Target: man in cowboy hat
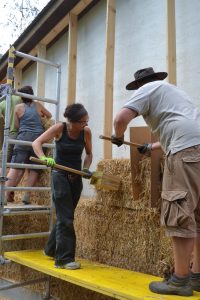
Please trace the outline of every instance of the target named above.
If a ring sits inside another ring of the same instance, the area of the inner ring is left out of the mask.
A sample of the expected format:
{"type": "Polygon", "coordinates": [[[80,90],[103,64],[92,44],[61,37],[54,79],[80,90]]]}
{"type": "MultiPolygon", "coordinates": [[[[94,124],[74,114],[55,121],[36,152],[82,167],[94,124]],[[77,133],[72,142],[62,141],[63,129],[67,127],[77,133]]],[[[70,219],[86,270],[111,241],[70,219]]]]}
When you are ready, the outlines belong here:
{"type": "Polygon", "coordinates": [[[166,155],[166,159],[164,171],[162,191],[161,219],[161,223],[166,229],[166,234],[171,237],[173,246],[174,262],[174,272],[168,280],[161,282],[151,282],[149,286],[151,291],[160,294],[174,294],[182,296],[189,296],[193,294],[193,290],[200,291],[200,186],[199,182],[200,166],[200,112],[187,94],[173,85],[163,81],[168,75],[166,72],[154,72],[152,67],[139,70],[134,74],[135,80],[129,83],[125,88],[129,90],[137,90],[130,99],[117,114],[114,120],[114,125],[115,133],[112,137],[112,143],[119,146],[123,144],[123,136],[129,122],[141,114],[151,130],[157,137],[159,142],[151,144],[145,144],[137,149],[142,153],[152,151],[161,146],[166,155]],[[193,253],[192,266],[190,270],[192,251],[193,253]]]}

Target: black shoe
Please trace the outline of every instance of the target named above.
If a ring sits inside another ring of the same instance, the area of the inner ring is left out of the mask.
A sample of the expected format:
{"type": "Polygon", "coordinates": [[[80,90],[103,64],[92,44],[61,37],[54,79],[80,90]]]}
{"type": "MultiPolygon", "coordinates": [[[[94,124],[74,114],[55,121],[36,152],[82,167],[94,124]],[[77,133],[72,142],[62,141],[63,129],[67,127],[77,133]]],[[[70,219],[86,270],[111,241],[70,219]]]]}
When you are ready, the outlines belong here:
{"type": "Polygon", "coordinates": [[[200,273],[195,273],[191,272],[190,277],[190,284],[193,290],[200,292],[200,273]]]}
{"type": "Polygon", "coordinates": [[[54,256],[53,256],[46,254],[45,250],[43,250],[43,254],[48,257],[52,259],[54,259],[54,256]]]}
{"type": "Polygon", "coordinates": [[[149,286],[149,288],[152,292],[160,294],[171,295],[187,296],[191,296],[193,295],[193,291],[191,286],[190,285],[190,278],[189,276],[182,278],[179,277],[174,274],[170,277],[170,279],[160,282],[151,282],[149,286]]]}

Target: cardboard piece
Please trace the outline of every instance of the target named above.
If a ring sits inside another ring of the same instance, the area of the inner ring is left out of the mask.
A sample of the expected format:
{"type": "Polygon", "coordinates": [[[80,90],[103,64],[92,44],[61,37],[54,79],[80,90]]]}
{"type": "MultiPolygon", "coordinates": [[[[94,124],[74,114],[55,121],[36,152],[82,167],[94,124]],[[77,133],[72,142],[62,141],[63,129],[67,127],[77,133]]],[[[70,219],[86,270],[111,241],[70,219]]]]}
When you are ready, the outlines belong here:
{"type": "MultiPolygon", "coordinates": [[[[160,150],[155,150],[151,152],[151,194],[149,206],[152,207],[159,207],[159,202],[161,191],[161,160],[163,157],[163,151],[159,149],[160,150]]],[[[139,200],[139,196],[141,192],[141,185],[137,182],[135,180],[136,175],[139,171],[139,162],[144,155],[139,153],[136,147],[130,147],[131,167],[132,178],[133,198],[135,200],[139,200]]],[[[142,144],[147,143],[152,143],[158,141],[155,137],[151,132],[148,127],[130,127],[130,141],[134,143],[142,144]]]]}

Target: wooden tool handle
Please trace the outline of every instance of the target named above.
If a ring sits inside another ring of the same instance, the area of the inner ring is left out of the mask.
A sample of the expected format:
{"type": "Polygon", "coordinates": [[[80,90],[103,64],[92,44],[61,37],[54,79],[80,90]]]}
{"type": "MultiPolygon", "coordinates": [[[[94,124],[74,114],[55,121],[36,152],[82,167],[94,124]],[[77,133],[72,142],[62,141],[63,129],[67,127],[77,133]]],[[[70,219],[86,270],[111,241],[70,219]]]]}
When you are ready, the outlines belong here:
{"type": "MultiPolygon", "coordinates": [[[[124,142],[122,143],[130,146],[139,147],[143,145],[139,144],[126,141],[122,141],[124,142]]],[[[106,136],[102,135],[100,135],[99,138],[102,139],[108,140],[111,141],[112,140],[111,137],[106,136]]]]}
{"type": "MultiPolygon", "coordinates": [[[[87,173],[71,168],[58,164],[55,164],[54,167],[55,168],[59,169],[73,173],[83,176],[85,175],[89,175],[87,173]]],[[[46,162],[39,159],[31,156],[29,159],[34,162],[41,164],[46,165],[46,162]]]]}

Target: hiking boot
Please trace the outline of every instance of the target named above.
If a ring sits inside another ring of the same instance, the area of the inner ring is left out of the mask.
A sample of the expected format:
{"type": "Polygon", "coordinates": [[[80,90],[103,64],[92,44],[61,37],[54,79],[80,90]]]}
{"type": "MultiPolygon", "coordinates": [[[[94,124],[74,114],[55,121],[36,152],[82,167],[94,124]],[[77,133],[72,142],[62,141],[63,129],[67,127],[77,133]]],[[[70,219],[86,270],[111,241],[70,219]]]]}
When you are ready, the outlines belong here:
{"type": "Polygon", "coordinates": [[[191,296],[193,295],[193,291],[190,285],[189,279],[191,278],[189,276],[181,278],[174,274],[167,280],[165,280],[161,282],[151,282],[149,286],[149,288],[152,292],[160,294],[171,295],[187,296],[191,296]]]}
{"type": "Polygon", "coordinates": [[[26,193],[25,193],[22,199],[22,202],[26,205],[31,204],[30,197],[30,195],[26,193]]]}
{"type": "Polygon", "coordinates": [[[71,262],[63,265],[55,265],[56,268],[71,270],[81,269],[79,268],[81,268],[81,264],[79,262],[73,261],[75,262],[71,262]]]}
{"type": "Polygon", "coordinates": [[[195,273],[191,272],[190,275],[190,284],[193,290],[200,292],[200,273],[195,273]]]}

